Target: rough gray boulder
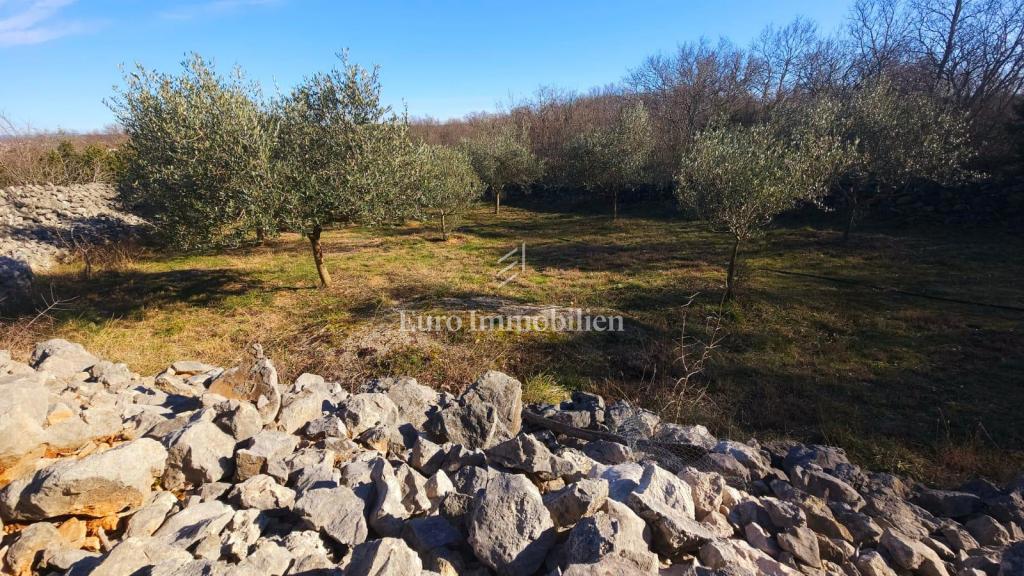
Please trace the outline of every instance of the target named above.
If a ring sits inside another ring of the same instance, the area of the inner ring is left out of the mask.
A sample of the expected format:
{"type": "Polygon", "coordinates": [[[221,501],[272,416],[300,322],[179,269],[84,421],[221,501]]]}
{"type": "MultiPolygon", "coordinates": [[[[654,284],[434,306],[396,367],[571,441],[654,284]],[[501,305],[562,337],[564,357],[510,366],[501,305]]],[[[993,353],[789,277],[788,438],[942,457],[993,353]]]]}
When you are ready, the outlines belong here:
{"type": "Polygon", "coordinates": [[[570,527],[577,523],[583,517],[592,515],[603,507],[608,497],[608,482],[598,479],[583,479],[564,488],[564,489],[546,494],[543,499],[556,526],[560,528],[570,527]]]}
{"type": "Polygon", "coordinates": [[[365,542],[368,533],[363,501],[358,498],[350,488],[342,486],[331,488],[320,488],[306,491],[295,504],[295,511],[311,529],[320,531],[339,544],[353,546],[365,542]]]}
{"type": "Polygon", "coordinates": [[[660,423],[660,418],[654,413],[644,409],[632,406],[627,401],[617,401],[606,408],[605,415],[605,423],[611,430],[628,435],[649,438],[653,436],[660,423]]]}
{"type": "Polygon", "coordinates": [[[779,534],[777,538],[780,548],[792,554],[799,561],[813,568],[821,568],[821,555],[819,550],[818,537],[814,532],[805,526],[795,526],[790,528],[784,533],[779,534]]]}
{"type": "Polygon", "coordinates": [[[286,395],[277,417],[277,423],[280,429],[288,433],[293,434],[310,422],[320,417],[325,410],[329,412],[332,408],[329,395],[317,389],[308,388],[297,393],[286,395]]]}
{"type": "Polygon", "coordinates": [[[89,368],[90,380],[101,384],[109,390],[117,390],[128,386],[132,380],[132,375],[126,364],[122,363],[115,363],[105,360],[101,360],[89,368]]]}
{"type": "Polygon", "coordinates": [[[429,516],[410,519],[404,526],[402,530],[402,537],[408,545],[421,554],[426,554],[433,550],[448,547],[456,547],[464,542],[463,536],[448,520],[441,516],[429,516]]]}
{"type": "Polygon", "coordinates": [[[643,465],[636,463],[630,462],[609,466],[593,467],[588,477],[605,479],[609,484],[609,497],[618,501],[625,503],[629,496],[638,485],[643,476],[645,469],[643,465]]]}
{"type": "Polygon", "coordinates": [[[189,505],[169,517],[154,534],[151,541],[154,545],[162,547],[175,547],[183,549],[188,549],[209,535],[217,536],[231,520],[235,511],[229,506],[219,501],[214,500],[189,505]]]}
{"type": "Polygon", "coordinates": [[[28,575],[32,573],[32,569],[39,554],[51,547],[60,546],[61,537],[53,524],[40,522],[31,525],[21,531],[7,549],[3,557],[3,573],[18,576],[28,575]]]}
{"type": "Polygon", "coordinates": [[[176,497],[170,492],[161,492],[154,495],[148,503],[129,517],[125,530],[125,537],[149,537],[162,525],[172,508],[178,502],[176,497]]]}
{"type": "Polygon", "coordinates": [[[1003,553],[1000,563],[1000,570],[999,574],[1002,576],[1008,576],[1016,574],[1024,574],[1024,540],[1007,548],[1003,553]]]}
{"type": "Polygon", "coordinates": [[[125,443],[105,451],[90,455],[78,460],[61,460],[41,469],[25,481],[14,482],[6,487],[0,499],[3,504],[3,517],[8,520],[35,521],[68,515],[101,517],[140,507],[149,497],[154,480],[164,472],[168,453],[160,443],[146,438],[125,443]],[[9,503],[15,506],[8,510],[9,503]]]}
{"type": "Polygon", "coordinates": [[[411,516],[410,512],[403,501],[402,487],[390,463],[382,458],[378,458],[371,464],[370,475],[376,496],[374,504],[370,507],[369,516],[369,522],[372,528],[378,533],[385,536],[398,537],[406,520],[411,516]]]}
{"type": "Polygon", "coordinates": [[[912,571],[919,571],[927,576],[946,576],[948,572],[944,564],[935,551],[924,544],[896,530],[889,529],[883,534],[880,544],[882,549],[886,551],[896,564],[904,569],[912,571]]]}
{"type": "Polygon", "coordinates": [[[915,503],[937,516],[951,518],[963,518],[981,511],[984,507],[984,503],[981,498],[972,493],[932,489],[921,489],[914,499],[915,503]]]}
{"type": "Polygon", "coordinates": [[[340,404],[338,412],[350,434],[355,437],[372,428],[381,425],[394,427],[398,421],[398,409],[394,403],[386,394],[378,393],[362,393],[352,395],[340,404]]]}
{"type": "Polygon", "coordinates": [[[416,576],[422,573],[422,562],[416,552],[409,548],[402,540],[395,538],[384,538],[357,545],[353,551],[352,558],[345,572],[347,576],[416,576]]]}
{"type": "Polygon", "coordinates": [[[721,440],[712,448],[712,452],[729,456],[745,468],[749,473],[751,478],[756,479],[762,478],[768,474],[770,469],[770,462],[765,456],[757,447],[739,442],[728,440],[721,440]]]}
{"type": "Polygon", "coordinates": [[[298,438],[293,435],[278,431],[264,430],[256,434],[248,443],[248,446],[238,450],[235,456],[234,468],[236,481],[243,481],[257,474],[266,473],[283,482],[287,481],[289,473],[286,458],[293,453],[298,444],[298,438]]]}
{"type": "Polygon", "coordinates": [[[294,490],[285,486],[281,486],[273,477],[263,474],[258,474],[234,486],[227,497],[243,508],[250,508],[260,510],[290,509],[295,503],[296,494],[294,490]]]}
{"type": "Polygon", "coordinates": [[[497,473],[487,483],[485,489],[476,496],[468,521],[469,542],[477,557],[486,565],[500,574],[508,576],[526,576],[538,570],[555,541],[554,525],[538,490],[524,475],[497,473]]]}
{"type": "Polygon", "coordinates": [[[410,463],[425,475],[432,475],[440,469],[446,458],[450,445],[446,447],[437,444],[419,435],[414,442],[410,456],[410,463]]]}
{"type": "Polygon", "coordinates": [[[572,463],[551,453],[547,447],[533,436],[528,434],[520,434],[485,451],[489,463],[515,470],[523,471],[540,480],[546,481],[564,477],[578,472],[572,463]]]}
{"type": "Polygon", "coordinates": [[[67,378],[84,371],[99,363],[99,359],[85,350],[80,344],[57,338],[36,345],[31,358],[31,366],[38,371],[43,371],[62,378],[67,378]]]}
{"type": "Polygon", "coordinates": [[[440,411],[436,419],[435,429],[439,435],[454,444],[465,446],[471,449],[485,449],[511,437],[507,430],[501,422],[496,408],[487,404],[476,403],[467,405],[458,404],[450,406],[440,411]]]}
{"type": "Polygon", "coordinates": [[[257,408],[264,426],[275,421],[281,406],[281,395],[276,368],[270,360],[264,356],[262,347],[254,345],[252,350],[254,358],[248,365],[227,370],[214,379],[209,387],[209,391],[225,398],[249,402],[257,408]]]}
{"type": "Polygon", "coordinates": [[[194,486],[209,482],[215,482],[229,476],[234,470],[233,456],[236,443],[235,439],[212,422],[212,413],[207,417],[199,417],[165,439],[168,450],[167,468],[163,478],[164,488],[175,489],[190,485],[194,486]]]}
{"type": "Polygon", "coordinates": [[[519,381],[501,372],[490,370],[481,375],[462,395],[459,400],[462,405],[479,404],[493,406],[496,410],[499,421],[508,435],[512,437],[519,433],[522,426],[522,386],[519,381]]]}
{"type": "Polygon", "coordinates": [[[228,571],[227,576],[246,576],[250,574],[259,574],[269,576],[284,576],[296,559],[288,549],[277,542],[269,540],[260,540],[252,551],[234,567],[228,571]]]}
{"type": "Polygon", "coordinates": [[[704,472],[691,467],[686,467],[676,475],[690,486],[694,504],[695,517],[699,520],[713,512],[717,512],[722,505],[723,495],[726,489],[726,481],[721,475],[714,472],[704,472]]]}
{"type": "Polygon", "coordinates": [[[798,576],[800,572],[772,558],[763,552],[755,549],[742,540],[723,539],[709,542],[700,548],[699,557],[702,564],[708,568],[729,573],[728,570],[738,570],[740,574],[754,574],[768,576],[798,576]]]}
{"type": "Polygon", "coordinates": [[[122,540],[107,553],[103,557],[97,565],[88,572],[89,576],[121,576],[138,572],[162,562],[173,561],[182,564],[190,562],[194,559],[190,553],[177,546],[169,546],[158,540],[133,537],[122,540]]]}
{"type": "Polygon", "coordinates": [[[227,400],[212,406],[218,415],[213,420],[223,431],[231,435],[237,443],[252,438],[263,429],[262,417],[254,406],[247,401],[233,400],[227,400]]]}
{"type": "Polygon", "coordinates": [[[47,434],[43,428],[47,418],[49,405],[45,374],[33,372],[28,374],[15,373],[6,375],[0,375],[0,468],[8,468],[24,458],[40,456],[44,450],[47,434]]]}
{"type": "Polygon", "coordinates": [[[438,409],[441,402],[441,396],[437,390],[420,384],[414,378],[386,378],[372,381],[366,388],[365,392],[378,392],[386,394],[395,405],[398,411],[398,421],[409,424],[413,430],[420,430],[424,429],[429,416],[438,409]]]}
{"type": "Polygon", "coordinates": [[[965,526],[967,530],[976,541],[982,545],[987,546],[1000,546],[1008,544],[1011,540],[1009,532],[998,521],[991,517],[986,515],[979,515],[979,516],[966,522],[965,526]]]}
{"type": "Polygon", "coordinates": [[[628,570],[643,574],[657,574],[659,562],[657,556],[649,548],[650,534],[645,522],[626,506],[613,500],[606,500],[602,509],[592,516],[582,518],[571,530],[564,546],[561,561],[563,566],[576,565],[593,565],[603,557],[616,556],[621,558],[630,565],[628,570]]]}
{"type": "Polygon", "coordinates": [[[460,444],[472,449],[486,449],[517,436],[522,426],[522,386],[519,381],[503,373],[491,370],[485,373],[466,389],[456,402],[442,409],[431,417],[431,425],[433,432],[455,444],[460,444]]]}
{"type": "Polygon", "coordinates": [[[699,425],[694,425],[686,426],[669,423],[661,423],[658,427],[653,439],[663,442],[667,442],[699,446],[706,449],[711,449],[716,445],[718,441],[705,426],[699,425]]]}
{"type": "Polygon", "coordinates": [[[694,552],[704,543],[717,537],[713,529],[696,521],[694,504],[690,487],[681,479],[655,465],[647,465],[635,490],[630,494],[626,502],[634,512],[650,524],[653,533],[655,546],[662,555],[673,557],[685,552],[694,552]]]}
{"type": "Polygon", "coordinates": [[[790,471],[790,480],[794,486],[811,494],[829,501],[841,502],[850,506],[856,511],[865,506],[865,500],[851,485],[837,477],[820,470],[806,469],[796,466],[790,471]]]}
{"type": "Polygon", "coordinates": [[[818,445],[812,445],[796,444],[786,454],[783,461],[783,468],[787,473],[797,466],[805,468],[813,464],[828,472],[837,470],[843,465],[850,465],[846,452],[840,448],[818,445]]]}
{"type": "Polygon", "coordinates": [[[883,556],[877,550],[866,550],[857,556],[854,563],[857,569],[865,576],[896,576],[896,572],[890,567],[883,556]]]}

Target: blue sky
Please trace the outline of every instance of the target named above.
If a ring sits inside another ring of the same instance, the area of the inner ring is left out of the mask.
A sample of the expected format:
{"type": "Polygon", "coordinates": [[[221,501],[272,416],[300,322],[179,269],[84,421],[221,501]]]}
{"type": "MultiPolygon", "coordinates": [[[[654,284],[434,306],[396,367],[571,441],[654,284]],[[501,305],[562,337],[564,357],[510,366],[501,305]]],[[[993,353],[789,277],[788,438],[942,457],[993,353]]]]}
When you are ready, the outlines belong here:
{"type": "Polygon", "coordinates": [[[137,0],[0,0],[0,112],[16,122],[40,129],[91,130],[109,124],[113,118],[103,102],[120,79],[119,65],[137,62],[162,71],[174,70],[187,52],[198,51],[224,69],[237,64],[261,82],[286,88],[312,71],[329,68],[337,51],[347,47],[356,62],[381,65],[385,100],[392,105],[406,105],[412,116],[457,117],[473,111],[493,110],[498,103],[530,95],[541,85],[583,90],[617,81],[650,54],[670,51],[683,41],[724,36],[744,46],[769,24],[783,25],[799,14],[811,18],[824,31],[833,31],[845,21],[850,0],[562,1],[454,1],[204,0],[169,2],[137,0]]]}

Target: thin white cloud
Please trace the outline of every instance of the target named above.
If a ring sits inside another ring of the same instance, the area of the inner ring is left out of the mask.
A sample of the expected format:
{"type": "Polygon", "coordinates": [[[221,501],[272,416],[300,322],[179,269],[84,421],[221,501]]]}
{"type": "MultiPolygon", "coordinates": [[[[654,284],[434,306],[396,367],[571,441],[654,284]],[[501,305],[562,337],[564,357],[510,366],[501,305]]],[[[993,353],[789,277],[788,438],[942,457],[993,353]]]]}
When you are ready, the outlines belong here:
{"type": "Polygon", "coordinates": [[[161,18],[172,20],[189,20],[206,17],[216,16],[240,11],[250,8],[262,7],[272,5],[279,4],[284,0],[213,0],[205,2],[190,4],[158,13],[161,18]]]}
{"type": "Polygon", "coordinates": [[[71,35],[85,33],[95,29],[97,25],[93,22],[62,18],[62,11],[76,0],[14,0],[0,3],[0,46],[36,44],[71,35]]]}

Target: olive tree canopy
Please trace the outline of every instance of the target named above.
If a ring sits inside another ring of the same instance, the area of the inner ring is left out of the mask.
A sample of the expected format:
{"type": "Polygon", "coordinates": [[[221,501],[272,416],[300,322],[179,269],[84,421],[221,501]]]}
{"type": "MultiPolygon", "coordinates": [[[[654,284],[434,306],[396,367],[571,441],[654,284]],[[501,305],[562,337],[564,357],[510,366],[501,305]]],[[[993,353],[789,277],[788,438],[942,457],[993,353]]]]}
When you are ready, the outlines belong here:
{"type": "Polygon", "coordinates": [[[170,244],[187,249],[237,243],[252,236],[273,233],[280,200],[273,176],[272,156],[277,135],[277,121],[265,108],[258,86],[247,81],[237,68],[229,77],[217,74],[211,65],[195,54],[183,62],[180,75],[160,74],[140,67],[124,74],[124,84],[108,104],[129,137],[122,151],[126,164],[121,187],[128,201],[140,208],[170,244]]]}
{"type": "Polygon", "coordinates": [[[408,137],[406,120],[381,103],[378,68],[366,69],[351,63],[342,54],[340,67],[308,77],[279,104],[281,128],[277,156],[283,193],[282,224],[288,229],[305,235],[310,243],[322,286],[330,286],[330,275],[324,264],[320,237],[325,227],[336,224],[358,224],[372,226],[396,224],[416,214],[417,202],[411,180],[412,145],[408,137]]]}
{"type": "Polygon", "coordinates": [[[596,128],[584,132],[569,142],[569,154],[576,178],[585,188],[600,195],[611,196],[613,219],[618,217],[618,194],[621,190],[634,188],[646,181],[644,172],[648,167],[652,149],[652,133],[649,115],[641,102],[633,102],[623,106],[614,122],[611,126],[596,128]]]}
{"type": "Polygon", "coordinates": [[[526,187],[540,178],[543,173],[543,165],[530,148],[528,131],[508,122],[492,124],[475,137],[464,141],[463,146],[469,156],[472,166],[480,179],[494,195],[495,205],[495,214],[500,213],[501,195],[508,186],[526,187]]]}
{"type": "Polygon", "coordinates": [[[424,144],[417,151],[415,186],[420,196],[420,203],[427,215],[436,220],[444,239],[448,238],[449,231],[456,222],[456,218],[467,210],[480,195],[484,186],[474,171],[467,154],[463,151],[444,146],[424,144]]]}
{"type": "Polygon", "coordinates": [[[778,136],[778,127],[770,124],[761,124],[750,127],[736,126],[706,130],[698,135],[688,154],[684,156],[678,176],[677,196],[682,205],[692,210],[715,229],[727,231],[733,238],[724,299],[733,297],[737,257],[740,245],[763,231],[777,215],[803,201],[815,201],[826,193],[846,152],[838,140],[820,136],[789,140],[778,136]]]}
{"type": "Polygon", "coordinates": [[[934,98],[924,94],[901,92],[886,77],[878,77],[854,91],[837,111],[832,124],[821,126],[839,136],[852,151],[843,171],[843,193],[847,206],[847,223],[843,239],[848,237],[859,215],[861,196],[869,189],[875,192],[902,187],[915,180],[924,180],[945,184],[954,182],[966,174],[964,167],[973,155],[968,126],[964,115],[943,106],[934,98]]]}

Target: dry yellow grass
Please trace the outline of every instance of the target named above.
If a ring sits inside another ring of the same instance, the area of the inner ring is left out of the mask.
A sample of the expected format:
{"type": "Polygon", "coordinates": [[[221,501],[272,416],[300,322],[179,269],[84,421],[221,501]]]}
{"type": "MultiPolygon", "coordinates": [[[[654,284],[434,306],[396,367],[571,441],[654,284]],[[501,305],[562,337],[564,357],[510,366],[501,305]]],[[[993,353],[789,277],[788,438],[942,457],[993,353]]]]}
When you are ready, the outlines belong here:
{"type": "Polygon", "coordinates": [[[218,254],[142,256],[85,280],[70,266],[42,276],[42,291],[67,299],[50,317],[30,325],[31,310],[9,319],[0,336],[0,344],[25,359],[33,342],[54,336],[67,337],[110,359],[127,362],[135,371],[152,375],[176,359],[191,358],[227,365],[239,361],[250,343],[260,341],[288,379],[309,370],[354,386],[372,376],[408,374],[438,387],[458,391],[486,368],[503,369],[524,380],[530,400],[556,401],[568,390],[584,389],[637,400],[657,410],[666,406],[725,435],[783,436],[842,445],[867,466],[904,472],[945,484],[971,474],[1007,475],[1021,466],[1024,437],[1015,407],[1024,402],[1020,350],[1024,345],[1024,317],[1018,313],[901,296],[858,287],[772,274],[769,267],[834,276],[965,299],[1024,305],[1024,262],[1005,257],[1024,249],[1021,239],[996,233],[968,236],[864,233],[849,246],[837,245],[835,232],[810,229],[780,229],[746,252],[737,302],[725,310],[725,339],[711,367],[707,393],[678,411],[679,399],[665,397],[678,374],[677,349],[682,317],[698,318],[717,311],[728,242],[698,225],[652,214],[625,216],[615,225],[604,216],[508,208],[498,220],[481,206],[448,243],[424,225],[377,232],[354,228],[330,231],[323,239],[335,286],[320,290],[305,241],[287,234],[264,246],[218,254]],[[398,308],[445,313],[456,303],[490,297],[511,301],[620,311],[630,329],[621,334],[526,334],[479,332],[410,335],[398,329],[398,308]],[[527,271],[502,288],[494,280],[497,258],[524,240],[527,244],[527,271]],[[684,304],[695,292],[700,295],[688,312],[684,304]]]}

